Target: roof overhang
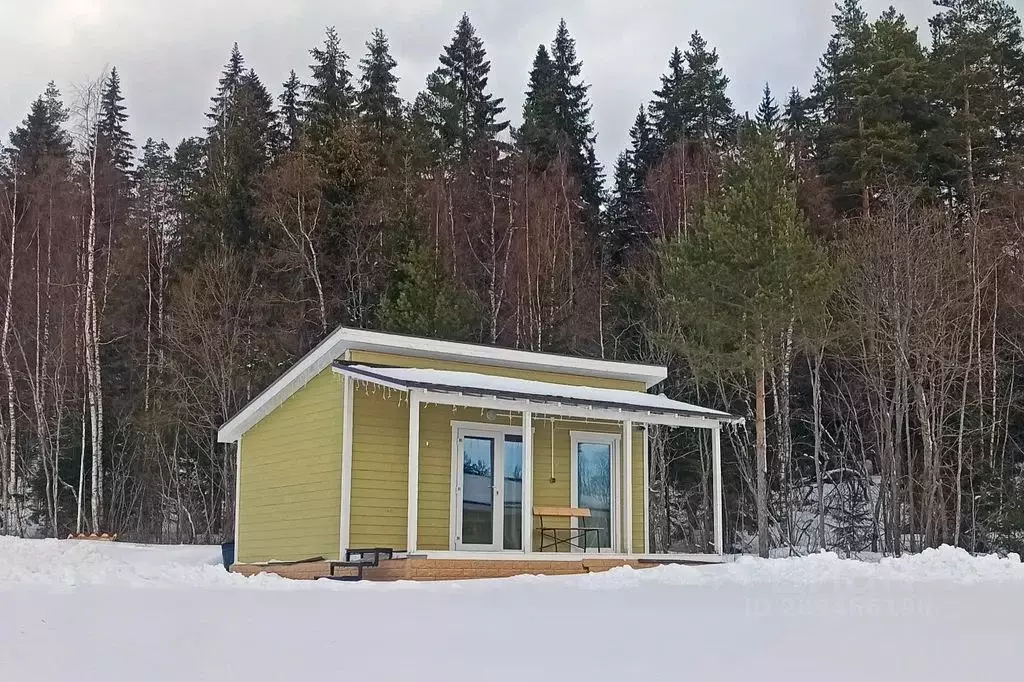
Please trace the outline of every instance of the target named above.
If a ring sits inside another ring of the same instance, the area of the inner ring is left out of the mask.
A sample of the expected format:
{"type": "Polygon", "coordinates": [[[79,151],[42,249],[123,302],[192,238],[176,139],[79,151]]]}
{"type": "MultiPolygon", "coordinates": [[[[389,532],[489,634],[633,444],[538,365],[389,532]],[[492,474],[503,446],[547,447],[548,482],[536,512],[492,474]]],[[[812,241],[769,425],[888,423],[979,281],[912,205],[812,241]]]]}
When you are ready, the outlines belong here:
{"type": "Polygon", "coordinates": [[[248,430],[310,380],[348,352],[360,350],[396,354],[411,357],[465,362],[486,365],[499,365],[512,368],[635,382],[649,388],[663,381],[667,376],[666,367],[576,357],[414,337],[343,327],[339,327],[252,400],[218,430],[218,442],[235,442],[248,430]]]}
{"type": "Polygon", "coordinates": [[[630,420],[634,422],[698,428],[716,428],[725,423],[741,423],[742,419],[724,412],[698,406],[643,392],[563,384],[484,375],[471,372],[389,367],[374,367],[337,360],[333,365],[334,371],[358,380],[417,395],[421,402],[518,412],[525,411],[576,418],[619,421],[630,420]]]}

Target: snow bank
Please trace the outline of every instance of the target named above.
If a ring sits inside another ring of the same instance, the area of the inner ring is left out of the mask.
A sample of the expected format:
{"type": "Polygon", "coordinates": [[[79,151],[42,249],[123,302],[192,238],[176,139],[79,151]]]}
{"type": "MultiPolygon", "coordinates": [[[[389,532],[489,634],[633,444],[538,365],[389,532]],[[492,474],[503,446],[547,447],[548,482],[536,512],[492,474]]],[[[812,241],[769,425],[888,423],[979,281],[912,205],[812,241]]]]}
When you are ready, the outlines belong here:
{"type": "Polygon", "coordinates": [[[112,585],[128,587],[264,587],[286,589],[297,586],[295,581],[288,581],[272,576],[258,576],[251,581],[223,569],[219,546],[149,545],[86,540],[29,540],[0,536],[0,586],[27,585],[72,587],[80,585],[112,585]]]}
{"type": "Polygon", "coordinates": [[[913,556],[867,563],[825,554],[782,560],[741,559],[730,564],[698,567],[670,566],[641,570],[618,569],[604,574],[438,583],[339,583],[290,581],[267,576],[245,579],[220,568],[218,547],[151,547],[87,541],[28,541],[0,537],[0,680],[115,682],[144,679],[150,682],[217,680],[353,679],[487,682],[714,680],[718,682],[748,682],[753,677],[766,680],[899,681],[959,682],[965,679],[1016,679],[1024,665],[1024,567],[1018,558],[978,557],[947,547],[913,556]]]}
{"type": "Polygon", "coordinates": [[[899,581],[904,582],[943,582],[956,584],[992,581],[1024,581],[1024,564],[1016,553],[1003,558],[996,555],[973,556],[964,550],[945,545],[937,549],[928,549],[919,554],[884,559],[874,562],[840,558],[836,553],[824,552],[803,557],[766,560],[752,557],[740,557],[735,561],[716,566],[666,566],[635,571],[627,567],[589,577],[598,586],[605,587],[623,583],[637,584],[652,583],[671,585],[801,585],[899,581]]]}
{"type": "MultiPolygon", "coordinates": [[[[531,584],[539,581],[583,589],[627,588],[644,584],[688,586],[838,584],[869,581],[934,582],[964,583],[1024,580],[1024,565],[1019,556],[973,556],[961,549],[945,546],[918,554],[869,562],[842,558],[831,552],[802,557],[766,560],[742,556],[735,561],[719,565],[697,566],[668,565],[636,571],[626,567],[599,574],[561,577],[521,576],[503,582],[531,584]]],[[[284,580],[270,574],[247,578],[223,570],[219,546],[165,546],[69,540],[25,540],[0,536],[0,585],[45,585],[71,587],[78,585],[112,585],[142,587],[313,589],[314,583],[284,580]]],[[[317,583],[316,590],[343,587],[340,583],[317,583]]]]}

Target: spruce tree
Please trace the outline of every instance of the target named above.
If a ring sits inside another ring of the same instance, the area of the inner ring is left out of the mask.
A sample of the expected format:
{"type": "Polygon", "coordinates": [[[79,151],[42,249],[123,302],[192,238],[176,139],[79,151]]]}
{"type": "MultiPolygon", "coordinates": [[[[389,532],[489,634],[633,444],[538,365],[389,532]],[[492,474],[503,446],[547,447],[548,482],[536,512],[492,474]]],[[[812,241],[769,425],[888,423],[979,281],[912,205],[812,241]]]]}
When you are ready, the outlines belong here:
{"type": "Polygon", "coordinates": [[[135,148],[131,137],[125,127],[128,117],[125,106],[123,105],[124,97],[121,92],[119,75],[116,68],[112,68],[104,84],[101,99],[97,134],[103,156],[121,173],[127,175],[132,167],[135,148]]]}
{"type": "Polygon", "coordinates": [[[358,99],[359,111],[364,121],[375,131],[381,140],[402,127],[402,102],[398,94],[398,77],[395,73],[398,64],[391,54],[387,37],[379,27],[373,33],[370,40],[366,43],[367,54],[360,62],[361,72],[358,99]]]}
{"type": "Polygon", "coordinates": [[[301,100],[301,92],[302,86],[295,71],[291,69],[289,77],[283,84],[282,93],[279,97],[279,114],[282,132],[282,141],[285,148],[291,150],[296,149],[300,141],[303,117],[304,117],[301,100]]]}
{"type": "Polygon", "coordinates": [[[560,118],[560,129],[567,139],[573,154],[573,169],[581,181],[581,195],[592,212],[596,213],[601,203],[602,172],[595,155],[596,136],[591,118],[591,106],[588,96],[589,86],[581,80],[582,63],[577,57],[575,41],[570,34],[563,18],[559,24],[551,50],[555,82],[556,108],[560,118]]]}
{"type": "Polygon", "coordinates": [[[771,92],[770,86],[767,82],[764,87],[762,99],[758,107],[755,119],[760,126],[767,129],[774,129],[779,124],[780,118],[780,110],[771,92]]]}
{"type": "Polygon", "coordinates": [[[708,49],[707,41],[697,31],[692,35],[688,50],[684,53],[687,71],[682,83],[681,101],[683,121],[688,139],[701,140],[720,146],[731,141],[735,132],[736,118],[732,103],[726,94],[729,81],[719,64],[717,51],[708,49]]]}
{"type": "Polygon", "coordinates": [[[464,14],[458,23],[451,43],[445,47],[439,58],[440,66],[428,76],[425,91],[417,97],[416,115],[432,133],[436,155],[440,158],[465,158],[483,143],[494,141],[508,126],[508,122],[497,119],[504,110],[502,98],[496,98],[487,91],[490,66],[483,43],[470,22],[468,15],[464,14]]]}
{"type": "Polygon", "coordinates": [[[355,92],[351,81],[352,75],[347,68],[348,55],[341,49],[339,36],[333,26],[327,28],[322,46],[309,50],[313,61],[310,66],[312,81],[304,86],[306,99],[303,104],[311,134],[321,139],[351,114],[355,101],[355,92]]]}
{"type": "Polygon", "coordinates": [[[617,157],[613,175],[614,181],[611,196],[606,209],[606,216],[608,227],[607,236],[602,242],[604,249],[604,257],[614,266],[620,266],[628,249],[636,240],[635,236],[637,232],[636,219],[633,210],[634,196],[633,185],[634,167],[629,152],[623,152],[617,157]]]}
{"type": "Polygon", "coordinates": [[[15,158],[15,164],[22,172],[31,173],[38,169],[40,162],[47,157],[66,159],[71,155],[72,140],[64,125],[69,117],[69,113],[63,103],[60,92],[52,81],[47,86],[45,92],[34,100],[26,117],[10,134],[10,147],[15,158]]]}
{"type": "Polygon", "coordinates": [[[810,123],[807,100],[803,96],[798,88],[795,87],[791,89],[785,106],[782,112],[781,120],[788,131],[794,131],[801,132],[807,129],[810,123]]]}
{"type": "Polygon", "coordinates": [[[582,65],[577,56],[575,43],[563,18],[559,24],[549,52],[540,46],[536,55],[524,104],[523,124],[518,137],[519,145],[528,152],[539,167],[544,168],[560,152],[568,153],[571,171],[580,179],[582,200],[593,216],[598,209],[601,199],[601,170],[594,154],[595,138],[587,92],[590,87],[581,81],[582,65]]]}
{"type": "Polygon", "coordinates": [[[520,148],[529,153],[536,164],[543,167],[556,155],[559,142],[559,130],[557,126],[557,112],[554,67],[547,49],[543,44],[538,46],[531,70],[523,108],[523,124],[515,133],[516,142],[520,148]]]}
{"type": "Polygon", "coordinates": [[[798,165],[805,159],[807,144],[807,134],[811,124],[808,101],[804,98],[799,89],[794,87],[791,91],[781,114],[781,121],[783,129],[783,138],[790,153],[793,164],[798,165]]]}
{"type": "Polygon", "coordinates": [[[630,142],[630,156],[632,167],[633,185],[641,191],[648,173],[658,161],[658,142],[655,136],[655,131],[648,119],[644,106],[641,105],[635,118],[634,123],[629,132],[630,142]]]}
{"type": "Polygon", "coordinates": [[[667,72],[661,76],[661,87],[654,92],[654,97],[650,105],[650,116],[660,145],[663,149],[685,139],[687,134],[683,100],[685,83],[687,75],[683,52],[676,46],[670,56],[667,72]]]}
{"type": "Polygon", "coordinates": [[[210,124],[207,128],[207,133],[219,124],[224,125],[224,118],[237,89],[245,74],[245,61],[236,41],[233,46],[227,63],[218,82],[218,87],[216,93],[211,99],[212,106],[207,114],[210,124]]]}
{"type": "Polygon", "coordinates": [[[410,247],[398,267],[388,291],[381,302],[379,313],[379,323],[384,330],[418,336],[452,340],[472,340],[474,312],[471,298],[438,264],[434,250],[427,245],[410,247]]]}
{"type": "Polygon", "coordinates": [[[189,235],[189,257],[197,258],[215,246],[246,247],[262,240],[260,225],[255,216],[255,208],[258,179],[269,165],[274,153],[281,146],[280,135],[273,99],[253,70],[237,72],[245,63],[235,46],[222,76],[209,116],[211,120],[206,141],[206,170],[201,188],[204,213],[200,218],[197,231],[189,235]]]}
{"type": "Polygon", "coordinates": [[[608,209],[608,217],[611,233],[610,246],[614,264],[620,264],[623,255],[642,240],[649,218],[649,209],[645,195],[646,180],[649,172],[658,160],[659,148],[655,132],[648,119],[645,106],[641,105],[629,133],[630,147],[619,155],[616,162],[612,195],[608,209]]]}

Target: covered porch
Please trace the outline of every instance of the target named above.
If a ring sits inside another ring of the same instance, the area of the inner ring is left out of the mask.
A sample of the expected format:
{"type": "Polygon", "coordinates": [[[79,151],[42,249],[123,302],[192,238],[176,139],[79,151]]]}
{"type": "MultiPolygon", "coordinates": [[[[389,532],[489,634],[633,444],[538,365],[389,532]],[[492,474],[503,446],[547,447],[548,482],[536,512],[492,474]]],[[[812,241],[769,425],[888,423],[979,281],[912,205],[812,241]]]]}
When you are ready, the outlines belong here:
{"type": "MultiPolygon", "coordinates": [[[[354,385],[378,387],[407,405],[407,492],[404,502],[405,545],[394,559],[367,573],[370,579],[492,577],[525,573],[582,573],[624,565],[639,567],[668,563],[703,563],[723,560],[723,535],[720,433],[722,425],[738,421],[732,415],[636,390],[563,384],[458,371],[381,366],[338,360],[332,368],[346,378],[345,396],[359,404],[354,385]],[[714,545],[711,552],[697,554],[652,554],[649,545],[649,459],[647,425],[707,429],[712,451],[714,545]]],[[[360,534],[358,522],[342,524],[341,548],[361,547],[375,536],[360,534]]],[[[343,457],[343,504],[352,498],[352,446],[348,440],[343,457]]],[[[343,518],[352,518],[351,511],[343,508],[343,518]]]]}

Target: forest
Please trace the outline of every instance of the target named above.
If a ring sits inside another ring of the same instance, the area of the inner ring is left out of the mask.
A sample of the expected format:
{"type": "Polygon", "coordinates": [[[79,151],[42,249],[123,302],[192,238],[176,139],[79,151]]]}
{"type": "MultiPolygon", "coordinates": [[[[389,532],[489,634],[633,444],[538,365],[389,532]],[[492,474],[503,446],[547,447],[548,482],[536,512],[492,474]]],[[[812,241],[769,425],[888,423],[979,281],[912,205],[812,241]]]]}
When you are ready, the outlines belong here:
{"type": "MultiPolygon", "coordinates": [[[[747,418],[723,438],[727,552],[911,552],[946,543],[977,551],[1021,551],[1024,543],[1024,48],[1020,15],[1006,0],[937,0],[930,24],[919,31],[895,9],[869,17],[856,0],[841,0],[809,88],[765,89],[756,112],[736,112],[717,50],[695,31],[670,53],[658,88],[638,107],[627,145],[610,169],[598,163],[584,61],[564,20],[536,50],[517,126],[488,81],[490,66],[483,38],[463,14],[414,101],[402,101],[388,35],[370,30],[365,46],[342,45],[333,27],[278,88],[263,82],[236,45],[230,50],[199,137],[167,141],[132,133],[130,101],[115,67],[65,93],[47,84],[0,150],[0,533],[61,537],[94,529],[141,542],[220,542],[233,529],[234,453],[216,442],[215,429],[337,325],[669,366],[666,394],[747,418]]],[[[651,548],[707,552],[712,544],[710,445],[696,434],[654,429],[651,453],[651,548]]]]}

